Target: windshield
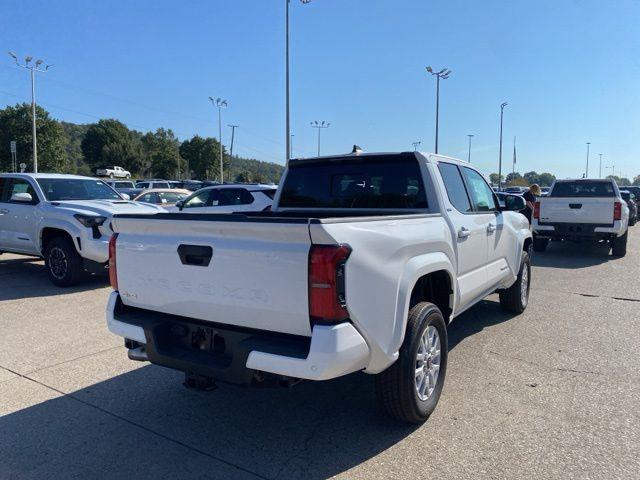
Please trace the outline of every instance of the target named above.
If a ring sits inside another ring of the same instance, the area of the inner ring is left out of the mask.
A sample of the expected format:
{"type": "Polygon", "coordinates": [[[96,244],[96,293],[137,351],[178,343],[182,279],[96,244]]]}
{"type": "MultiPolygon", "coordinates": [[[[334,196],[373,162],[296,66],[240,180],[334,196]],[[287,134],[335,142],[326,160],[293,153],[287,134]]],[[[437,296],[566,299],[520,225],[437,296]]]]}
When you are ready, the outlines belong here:
{"type": "Polygon", "coordinates": [[[36,179],[48,201],[83,200],[95,200],[99,199],[116,200],[122,199],[119,195],[103,182],[99,180],[83,179],[55,178],[36,179]]]}

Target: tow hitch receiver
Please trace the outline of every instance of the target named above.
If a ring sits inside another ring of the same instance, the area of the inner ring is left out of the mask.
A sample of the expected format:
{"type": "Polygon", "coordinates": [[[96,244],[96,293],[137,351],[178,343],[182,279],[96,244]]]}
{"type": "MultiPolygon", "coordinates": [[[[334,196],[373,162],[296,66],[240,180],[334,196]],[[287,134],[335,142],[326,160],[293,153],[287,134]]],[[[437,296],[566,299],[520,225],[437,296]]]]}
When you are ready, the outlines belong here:
{"type": "Polygon", "coordinates": [[[213,378],[195,373],[196,372],[185,372],[185,376],[184,387],[191,389],[205,391],[212,391],[217,389],[218,387],[213,378]]]}

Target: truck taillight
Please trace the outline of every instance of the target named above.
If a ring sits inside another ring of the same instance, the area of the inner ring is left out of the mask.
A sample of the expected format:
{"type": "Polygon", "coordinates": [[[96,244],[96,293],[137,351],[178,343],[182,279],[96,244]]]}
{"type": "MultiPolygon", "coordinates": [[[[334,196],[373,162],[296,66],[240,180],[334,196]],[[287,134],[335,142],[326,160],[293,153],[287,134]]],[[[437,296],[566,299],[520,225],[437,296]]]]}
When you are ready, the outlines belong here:
{"type": "Polygon", "coordinates": [[[345,287],[345,264],[351,252],[351,248],[347,245],[317,245],[311,247],[309,258],[308,282],[309,286],[309,309],[311,321],[315,323],[337,323],[348,319],[348,313],[346,308],[345,287]]]}
{"type": "Polygon", "coordinates": [[[114,233],[111,237],[109,241],[109,245],[108,249],[109,255],[109,278],[111,287],[116,291],[118,290],[117,272],[116,257],[116,244],[118,236],[118,233],[114,233]]]}
{"type": "Polygon", "coordinates": [[[536,202],[534,203],[533,218],[535,219],[539,219],[540,217],[540,202],[536,202]]]}
{"type": "Polygon", "coordinates": [[[621,220],[622,214],[622,203],[617,201],[614,204],[614,213],[613,217],[614,221],[619,220],[621,220]]]}

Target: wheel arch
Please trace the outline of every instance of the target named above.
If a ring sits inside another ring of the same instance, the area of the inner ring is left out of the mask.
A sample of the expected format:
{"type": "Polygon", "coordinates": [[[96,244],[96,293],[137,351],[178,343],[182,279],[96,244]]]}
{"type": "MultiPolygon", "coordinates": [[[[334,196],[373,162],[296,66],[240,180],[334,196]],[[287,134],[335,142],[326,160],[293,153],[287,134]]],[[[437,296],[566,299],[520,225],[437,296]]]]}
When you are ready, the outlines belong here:
{"type": "Polygon", "coordinates": [[[79,244],[78,246],[79,239],[73,237],[69,232],[64,229],[57,227],[51,227],[47,226],[49,227],[44,227],[41,231],[39,241],[40,239],[40,250],[43,256],[47,246],[49,242],[53,239],[58,237],[62,237],[68,239],[74,246],[80,254],[79,244]]]}

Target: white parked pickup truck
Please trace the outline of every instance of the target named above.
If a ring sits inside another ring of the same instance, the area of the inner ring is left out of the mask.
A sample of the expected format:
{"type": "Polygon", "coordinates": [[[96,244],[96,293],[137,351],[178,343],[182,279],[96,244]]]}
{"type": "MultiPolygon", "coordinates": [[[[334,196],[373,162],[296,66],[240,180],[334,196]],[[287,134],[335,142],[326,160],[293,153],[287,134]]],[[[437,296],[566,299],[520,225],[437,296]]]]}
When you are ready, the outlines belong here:
{"type": "Polygon", "coordinates": [[[534,251],[545,251],[550,240],[587,241],[606,241],[610,243],[613,256],[626,256],[628,231],[629,209],[627,203],[622,197],[615,181],[611,179],[577,179],[573,180],[558,180],[553,184],[549,195],[538,200],[534,206],[532,226],[534,233],[534,251]]]}
{"type": "Polygon", "coordinates": [[[165,211],[159,207],[131,202],[124,199],[114,190],[99,179],[71,175],[51,174],[0,174],[0,251],[43,257],[51,281],[58,286],[70,286],[79,282],[85,272],[95,273],[106,272],[105,268],[108,258],[108,243],[112,233],[110,219],[115,212],[126,212],[142,214],[151,214],[165,211]]]}
{"type": "Polygon", "coordinates": [[[110,247],[110,276],[114,290],[107,305],[107,328],[124,338],[131,359],[144,360],[186,372],[186,385],[207,388],[216,380],[246,384],[270,382],[292,383],[300,379],[326,380],[358,371],[376,375],[377,394],[390,415],[407,422],[423,422],[434,409],[441,393],[447,365],[447,322],[497,290],[503,308],[520,313],[528,306],[531,235],[526,217],[514,211],[525,207],[522,197],[510,196],[501,209],[490,186],[472,164],[440,156],[409,152],[389,154],[361,154],[290,161],[270,212],[219,214],[164,213],[154,216],[116,215],[110,247]]]}
{"type": "Polygon", "coordinates": [[[118,178],[122,178],[131,179],[131,173],[123,168],[118,166],[110,166],[98,169],[97,168],[96,175],[100,177],[118,178]]]}

